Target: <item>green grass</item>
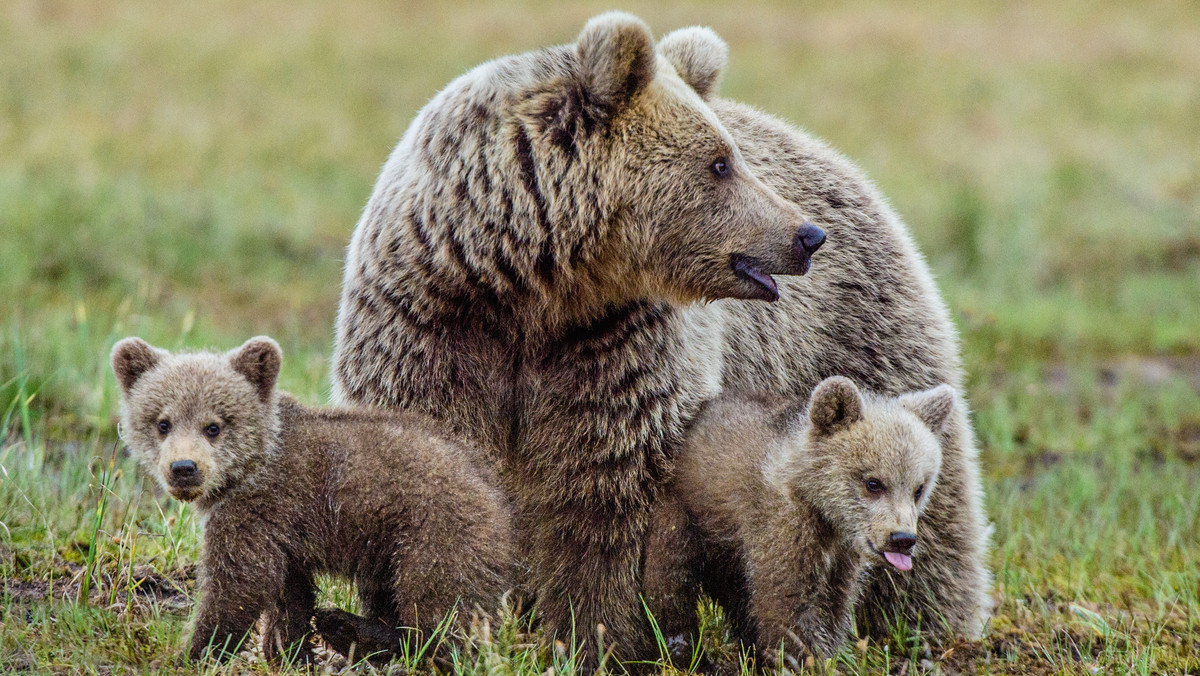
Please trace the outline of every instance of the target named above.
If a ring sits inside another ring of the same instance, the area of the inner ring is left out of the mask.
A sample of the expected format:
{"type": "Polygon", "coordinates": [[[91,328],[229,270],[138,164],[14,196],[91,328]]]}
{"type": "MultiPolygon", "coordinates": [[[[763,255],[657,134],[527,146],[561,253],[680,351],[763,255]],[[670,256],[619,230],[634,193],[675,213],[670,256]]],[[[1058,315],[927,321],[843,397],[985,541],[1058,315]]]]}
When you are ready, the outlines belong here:
{"type": "MultiPolygon", "coordinates": [[[[961,330],[994,537],[998,611],[985,641],[931,647],[915,627],[897,627],[888,643],[851,642],[835,664],[844,673],[1168,673],[1200,672],[1200,235],[1200,14],[1185,0],[1125,5],[1076,2],[787,3],[694,3],[637,9],[658,32],[693,23],[709,23],[730,42],[732,61],[721,91],[810,128],[861,163],[910,224],[932,265],[961,330]]],[[[282,386],[310,403],[324,401],[343,250],[379,168],[418,107],[455,75],[490,57],[572,39],[587,17],[611,6],[599,3],[436,4],[235,2],[159,4],[12,1],[0,13],[0,323],[0,671],[144,673],[177,667],[193,592],[200,529],[191,510],[162,496],[115,447],[117,394],[106,360],[113,341],[131,333],[168,347],[232,347],[255,333],[273,334],[286,350],[282,386]]],[[[571,649],[541,646],[510,616],[473,626],[456,671],[525,674],[572,670],[571,649]]],[[[711,659],[736,668],[742,658],[724,636],[719,610],[710,609],[705,645],[711,659]]],[[[324,602],[354,607],[346,585],[325,583],[324,602]]],[[[251,653],[223,672],[267,670],[251,653]]],[[[335,661],[332,670],[371,670],[335,661]]]]}

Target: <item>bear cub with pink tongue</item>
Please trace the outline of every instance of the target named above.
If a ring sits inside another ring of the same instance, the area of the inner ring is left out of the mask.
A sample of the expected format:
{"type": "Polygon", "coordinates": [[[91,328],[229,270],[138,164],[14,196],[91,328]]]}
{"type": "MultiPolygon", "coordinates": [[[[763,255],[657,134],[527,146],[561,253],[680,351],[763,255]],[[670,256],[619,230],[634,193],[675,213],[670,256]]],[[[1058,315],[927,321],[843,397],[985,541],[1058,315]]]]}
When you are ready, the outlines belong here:
{"type": "Polygon", "coordinates": [[[746,396],[726,395],[708,404],[695,423],[677,462],[666,505],[659,515],[647,553],[645,599],[673,647],[684,651],[697,630],[696,599],[702,589],[722,605],[735,633],[746,647],[755,646],[760,668],[774,665],[780,656],[793,668],[809,657],[832,658],[852,627],[852,614],[864,573],[871,565],[885,565],[896,575],[920,565],[920,517],[940,472],[942,429],[957,400],[954,390],[946,385],[889,398],[861,392],[849,378],[835,376],[822,381],[809,398],[778,405],[746,396]]]}

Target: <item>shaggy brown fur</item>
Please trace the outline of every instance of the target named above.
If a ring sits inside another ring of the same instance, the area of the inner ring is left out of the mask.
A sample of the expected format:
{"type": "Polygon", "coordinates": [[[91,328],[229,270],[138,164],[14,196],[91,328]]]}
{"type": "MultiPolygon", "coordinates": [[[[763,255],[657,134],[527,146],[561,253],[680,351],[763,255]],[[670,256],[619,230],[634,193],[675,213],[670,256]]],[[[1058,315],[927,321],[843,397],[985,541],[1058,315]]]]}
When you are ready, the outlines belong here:
{"type": "Polygon", "coordinates": [[[587,23],[576,44],[486,63],[451,84],[422,111],[390,158],[350,245],[333,368],[336,391],[347,401],[422,410],[489,447],[519,507],[520,537],[532,568],[540,616],[551,634],[566,638],[573,628],[587,643],[602,622],[610,643],[644,638],[645,621],[638,598],[641,551],[656,491],[687,418],[700,401],[688,389],[683,363],[648,361],[646,354],[682,355],[667,298],[678,304],[706,297],[774,298],[773,273],[803,273],[824,235],[750,173],[728,134],[698,95],[655,55],[647,27],[629,15],[607,14],[587,23]]]}
{"type": "Polygon", "coordinates": [[[687,646],[687,636],[696,636],[698,595],[701,588],[724,606],[735,633],[748,646],[756,646],[760,665],[770,665],[782,645],[789,666],[796,669],[809,656],[832,657],[852,626],[852,612],[864,570],[887,559],[897,568],[911,568],[918,517],[933,490],[942,457],[937,436],[953,406],[954,392],[948,386],[892,398],[863,397],[849,379],[835,376],[820,383],[809,402],[801,398],[790,405],[727,394],[707,405],[696,421],[676,464],[677,473],[657,514],[661,526],[647,548],[645,587],[647,602],[672,646],[687,646]]]}
{"type": "MultiPolygon", "coordinates": [[[[723,302],[695,310],[694,324],[722,327],[719,334],[703,329],[706,356],[720,355],[708,362],[719,375],[722,388],[749,390],[786,397],[806,397],[821,379],[842,373],[869,391],[892,395],[947,383],[962,392],[963,378],[956,333],[927,268],[901,221],[855,167],[822,143],[761,112],[726,100],[711,103],[738,139],[745,158],[764,181],[811,214],[829,232],[829,243],[821,251],[820,264],[809,277],[782,279],[778,304],[723,302]]],[[[885,566],[874,569],[858,613],[859,627],[875,637],[889,636],[889,623],[900,618],[937,636],[955,635],[980,636],[991,609],[991,576],[986,564],[990,530],[985,519],[974,433],[965,404],[954,408],[942,432],[943,461],[939,486],[919,527],[925,565],[901,577],[885,566]]]]}
{"type": "MultiPolygon", "coordinates": [[[[588,22],[577,44],[496,60],[455,80],[423,109],[388,160],[350,244],[338,321],[333,373],[335,395],[348,402],[419,410],[476,439],[490,453],[518,507],[518,530],[549,631],[563,634],[572,624],[585,640],[601,621],[630,656],[648,647],[639,598],[642,549],[671,456],[699,405],[729,387],[788,397],[806,396],[822,377],[844,373],[872,390],[893,393],[961,382],[954,331],[923,263],[903,226],[857,170],[835,152],[774,119],[733,103],[700,98],[712,93],[724,63],[724,45],[709,30],[691,29],[665,37],[656,60],[645,25],[628,15],[608,14],[588,22]],[[818,229],[801,226],[804,212],[819,217],[832,242],[815,257],[816,279],[770,276],[802,273],[823,238],[818,229]]],[[[977,633],[986,609],[985,541],[972,432],[964,413],[946,427],[946,483],[922,527],[930,567],[897,581],[880,573],[872,596],[881,612],[926,613],[924,625],[977,633]]]]}
{"type": "Polygon", "coordinates": [[[429,632],[460,603],[469,611],[477,604],[489,610],[508,585],[514,540],[508,504],[472,447],[441,434],[430,422],[416,415],[344,409],[314,409],[274,390],[282,354],[273,340],[259,336],[226,355],[210,353],[170,354],[131,337],[115,345],[111,361],[124,395],[121,435],[145,468],[172,496],[195,504],[205,524],[199,602],[189,655],[199,660],[210,647],[219,656],[239,645],[259,616],[265,613],[263,650],[271,658],[290,648],[305,656],[314,608],[314,574],[326,572],[356,581],[364,613],[384,626],[429,632]]]}

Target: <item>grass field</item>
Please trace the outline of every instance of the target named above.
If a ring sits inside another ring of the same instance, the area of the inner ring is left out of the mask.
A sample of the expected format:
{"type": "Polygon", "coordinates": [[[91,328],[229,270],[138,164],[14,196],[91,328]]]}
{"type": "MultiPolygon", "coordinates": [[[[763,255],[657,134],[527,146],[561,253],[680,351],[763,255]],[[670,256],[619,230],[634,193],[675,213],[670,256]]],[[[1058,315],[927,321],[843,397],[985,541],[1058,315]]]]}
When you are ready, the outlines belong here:
{"type": "MultiPolygon", "coordinates": [[[[921,3],[698,3],[637,10],[657,31],[706,22],[730,42],[732,59],[722,92],[785,117],[825,138],[862,164],[908,221],[936,272],[962,334],[994,535],[997,611],[985,641],[933,647],[903,627],[889,643],[851,643],[836,665],[846,673],[1200,673],[1200,15],[1194,2],[933,2],[921,3]]],[[[253,334],[272,334],[286,350],[282,386],[309,402],[324,401],[343,249],[382,162],[419,106],[455,75],[493,56],[569,41],[601,3],[347,3],[285,2],[129,3],[8,0],[0,10],[0,425],[0,671],[138,673],[176,668],[191,602],[199,533],[194,514],[144,482],[116,442],[117,394],[106,356],[115,339],[134,333],[162,346],[232,347],[253,334]]],[[[515,621],[475,628],[460,671],[529,674],[570,669],[569,654],[536,648],[515,621]]],[[[735,661],[717,622],[710,650],[735,661]]],[[[251,656],[220,671],[267,670],[251,656]]],[[[347,603],[347,589],[327,584],[327,601],[347,603]]]]}

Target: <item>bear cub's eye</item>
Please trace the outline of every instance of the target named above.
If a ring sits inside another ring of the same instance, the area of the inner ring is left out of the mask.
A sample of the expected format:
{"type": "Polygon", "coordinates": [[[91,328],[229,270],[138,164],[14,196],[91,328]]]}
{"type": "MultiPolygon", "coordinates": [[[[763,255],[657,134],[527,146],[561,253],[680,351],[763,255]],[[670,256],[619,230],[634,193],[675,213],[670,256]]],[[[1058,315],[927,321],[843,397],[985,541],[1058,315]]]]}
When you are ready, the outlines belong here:
{"type": "Polygon", "coordinates": [[[213,423],[204,428],[204,432],[207,437],[211,439],[217,437],[220,433],[221,429],[219,425],[215,423],[213,423]]]}
{"type": "Polygon", "coordinates": [[[719,178],[728,178],[732,172],[732,167],[728,159],[724,157],[721,157],[714,161],[710,167],[714,175],[719,178]]]}
{"type": "Polygon", "coordinates": [[[872,478],[865,481],[865,486],[868,492],[874,494],[883,494],[886,490],[885,485],[877,479],[872,478]]]}
{"type": "Polygon", "coordinates": [[[160,420],[157,424],[157,428],[158,432],[162,435],[166,435],[171,431],[172,427],[171,423],[167,420],[163,419],[165,420],[160,420]]]}
{"type": "Polygon", "coordinates": [[[914,500],[920,500],[924,492],[924,486],[922,485],[915,490],[914,496],[914,500]]]}

